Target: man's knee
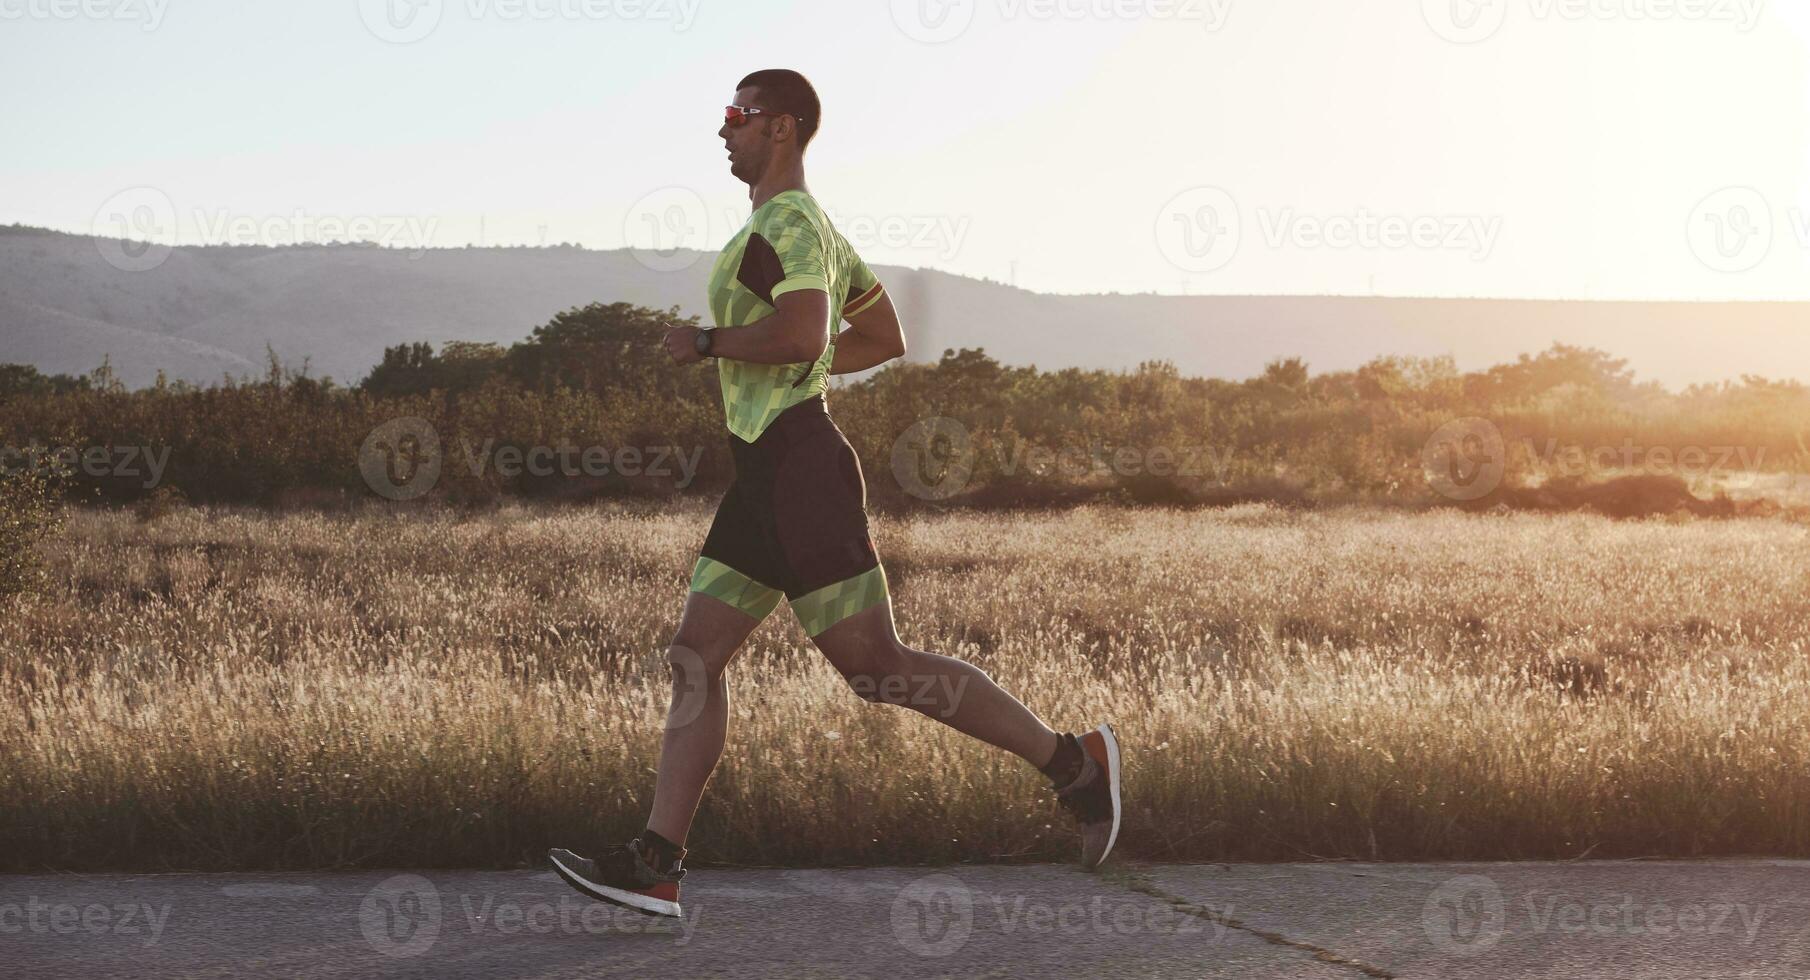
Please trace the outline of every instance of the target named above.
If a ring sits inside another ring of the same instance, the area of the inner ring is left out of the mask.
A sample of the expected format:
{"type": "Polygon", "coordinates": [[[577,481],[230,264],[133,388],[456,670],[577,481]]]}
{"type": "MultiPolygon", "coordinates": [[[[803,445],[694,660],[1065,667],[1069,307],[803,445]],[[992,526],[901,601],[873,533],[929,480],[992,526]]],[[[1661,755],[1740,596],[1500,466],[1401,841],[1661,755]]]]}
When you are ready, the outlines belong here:
{"type": "Polygon", "coordinates": [[[917,653],[896,643],[877,645],[838,661],[839,671],[854,693],[863,700],[877,704],[905,705],[909,703],[913,686],[913,663],[917,653]]]}
{"type": "Polygon", "coordinates": [[[670,642],[667,651],[667,662],[674,682],[683,686],[713,684],[720,680],[735,649],[725,647],[719,640],[681,629],[670,642]]]}

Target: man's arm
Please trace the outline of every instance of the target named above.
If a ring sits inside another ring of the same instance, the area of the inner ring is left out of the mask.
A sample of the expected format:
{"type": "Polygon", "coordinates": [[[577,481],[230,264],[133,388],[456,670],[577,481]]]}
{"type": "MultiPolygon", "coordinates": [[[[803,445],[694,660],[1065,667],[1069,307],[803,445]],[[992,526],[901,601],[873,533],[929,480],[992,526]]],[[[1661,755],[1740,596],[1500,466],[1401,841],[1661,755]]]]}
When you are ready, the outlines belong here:
{"type": "Polygon", "coordinates": [[[847,318],[851,326],[837,335],[830,373],[837,375],[863,371],[905,354],[906,343],[901,324],[889,295],[882,292],[876,302],[847,318]]]}
{"type": "MultiPolygon", "coordinates": [[[[712,356],[763,364],[788,364],[811,362],[821,355],[829,341],[829,299],[826,291],[815,289],[797,289],[774,298],[774,312],[748,325],[714,331],[712,339],[712,356]]],[[[669,329],[664,339],[665,348],[676,363],[685,364],[703,360],[694,347],[698,327],[678,326],[669,329]]]]}

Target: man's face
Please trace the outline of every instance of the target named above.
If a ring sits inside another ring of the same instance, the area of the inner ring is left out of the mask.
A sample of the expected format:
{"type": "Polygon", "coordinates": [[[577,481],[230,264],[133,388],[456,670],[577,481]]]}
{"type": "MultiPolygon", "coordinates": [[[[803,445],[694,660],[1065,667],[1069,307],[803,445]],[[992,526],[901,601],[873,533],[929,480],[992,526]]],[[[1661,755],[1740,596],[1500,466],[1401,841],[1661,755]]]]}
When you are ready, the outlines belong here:
{"type": "MultiPolygon", "coordinates": [[[[732,126],[725,122],[719,132],[725,143],[729,156],[732,174],[743,182],[753,184],[765,168],[775,146],[769,137],[775,116],[764,114],[752,117],[738,126],[732,126]]],[[[766,108],[758,88],[751,86],[737,90],[732,101],[736,106],[766,108]]]]}

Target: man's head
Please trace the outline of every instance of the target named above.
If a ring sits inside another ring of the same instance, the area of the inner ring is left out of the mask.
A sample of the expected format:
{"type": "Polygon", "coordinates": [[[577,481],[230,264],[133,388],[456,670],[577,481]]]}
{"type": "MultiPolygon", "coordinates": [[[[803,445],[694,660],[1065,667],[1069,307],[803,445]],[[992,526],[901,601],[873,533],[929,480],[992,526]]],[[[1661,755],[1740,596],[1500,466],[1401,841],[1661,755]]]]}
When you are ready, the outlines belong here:
{"type": "Polygon", "coordinates": [[[754,111],[738,119],[728,118],[719,132],[729,152],[732,174],[751,185],[772,168],[799,159],[819,127],[821,110],[817,94],[809,81],[800,73],[786,69],[769,69],[755,72],[741,79],[732,105],[754,111]]]}

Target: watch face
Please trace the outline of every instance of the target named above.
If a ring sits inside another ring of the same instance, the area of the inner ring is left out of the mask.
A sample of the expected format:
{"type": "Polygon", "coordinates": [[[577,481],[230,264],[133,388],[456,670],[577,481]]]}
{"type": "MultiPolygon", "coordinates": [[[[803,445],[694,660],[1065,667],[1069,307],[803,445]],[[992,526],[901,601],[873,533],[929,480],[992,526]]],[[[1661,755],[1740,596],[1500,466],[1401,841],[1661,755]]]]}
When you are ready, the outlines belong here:
{"type": "Polygon", "coordinates": [[[712,338],[709,330],[702,330],[695,336],[694,346],[698,353],[708,355],[711,346],[712,338]]]}

